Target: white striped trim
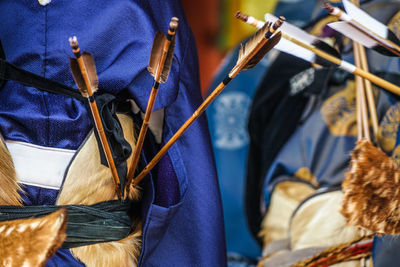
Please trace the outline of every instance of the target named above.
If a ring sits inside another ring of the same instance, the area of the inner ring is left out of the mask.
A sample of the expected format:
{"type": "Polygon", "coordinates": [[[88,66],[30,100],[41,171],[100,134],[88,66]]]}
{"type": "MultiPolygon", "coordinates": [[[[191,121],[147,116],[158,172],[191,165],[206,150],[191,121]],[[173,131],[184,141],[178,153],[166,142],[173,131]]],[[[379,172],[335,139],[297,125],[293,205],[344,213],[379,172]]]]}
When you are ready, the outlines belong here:
{"type": "Polygon", "coordinates": [[[40,146],[17,141],[6,140],[5,143],[12,157],[17,174],[19,183],[52,189],[60,189],[63,181],[64,175],[69,164],[76,151],[74,150],[55,148],[40,146]]]}

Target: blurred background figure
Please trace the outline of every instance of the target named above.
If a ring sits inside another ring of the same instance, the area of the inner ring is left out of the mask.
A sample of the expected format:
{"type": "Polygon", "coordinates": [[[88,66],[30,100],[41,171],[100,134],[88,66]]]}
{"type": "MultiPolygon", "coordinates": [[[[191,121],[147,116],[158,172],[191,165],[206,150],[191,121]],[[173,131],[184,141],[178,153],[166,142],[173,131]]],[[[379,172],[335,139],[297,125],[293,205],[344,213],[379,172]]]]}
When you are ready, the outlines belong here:
{"type": "MultiPolygon", "coordinates": [[[[230,265],[241,260],[246,265],[251,265],[256,258],[262,254],[256,240],[250,233],[250,229],[246,221],[244,202],[245,194],[245,181],[249,140],[247,128],[249,110],[256,90],[267,71],[271,61],[276,57],[277,53],[269,53],[256,67],[248,71],[243,72],[228,86],[208,109],[207,113],[222,197],[223,205],[228,256],[231,261],[230,265]]],[[[272,13],[286,17],[289,22],[298,26],[305,26],[314,17],[318,17],[321,12],[320,6],[316,0],[273,0],[269,1],[251,0],[216,0],[194,1],[183,0],[182,3],[195,36],[199,55],[202,95],[206,96],[217,84],[235,63],[239,43],[256,30],[256,29],[237,20],[234,15],[239,10],[262,20],[265,13],[272,13]]]]}
{"type": "MultiPolygon", "coordinates": [[[[263,181],[265,187],[248,180],[248,159],[250,140],[254,140],[254,135],[250,138],[248,130],[250,109],[257,109],[254,104],[266,103],[265,99],[272,98],[265,93],[271,86],[262,83],[265,78],[276,70],[278,55],[281,63],[283,57],[276,51],[272,51],[253,69],[242,73],[228,86],[208,109],[207,114],[216,163],[223,203],[229,266],[255,266],[257,257],[261,256],[260,248],[265,240],[260,239],[261,218],[256,216],[267,214],[271,207],[264,201],[270,197],[273,184],[263,181]],[[251,187],[255,191],[248,191],[251,187]]],[[[221,1],[209,0],[198,3],[183,0],[183,5],[196,39],[199,53],[201,86],[204,97],[213,89],[235,63],[239,43],[256,30],[256,29],[235,19],[234,14],[239,10],[263,21],[264,13],[272,13],[278,16],[285,16],[288,22],[311,31],[316,35],[325,35],[324,27],[331,19],[321,7],[324,1],[314,0],[305,1],[299,0],[277,0],[267,1],[249,0],[221,1]]],[[[388,23],[390,28],[398,34],[400,29],[395,22],[386,20],[393,16],[396,10],[390,6],[399,1],[381,0],[360,1],[366,11],[384,23],[388,23]]],[[[373,51],[367,51],[371,72],[399,73],[399,59],[382,56],[373,51]]],[[[342,172],[336,175],[328,175],[322,187],[332,188],[333,193],[325,196],[333,202],[340,189],[332,187],[339,186],[344,177],[342,172]]],[[[386,247],[389,238],[375,240],[374,254],[378,265],[382,263],[379,257],[396,246],[393,242],[386,247]]],[[[352,82],[351,76],[335,71],[331,76],[329,88],[336,82],[343,88],[352,82]]],[[[345,48],[342,52],[343,59],[353,62],[351,41],[344,39],[345,48]]],[[[301,60],[288,58],[287,62],[277,71],[285,70],[302,66],[301,60]]],[[[353,148],[354,140],[352,134],[348,140],[347,151],[338,154],[348,156],[348,152],[353,148]]],[[[318,96],[319,101],[310,112],[320,113],[318,107],[328,96],[318,96]]],[[[326,145],[326,139],[320,150],[328,151],[335,150],[326,145]]],[[[337,162],[341,167],[335,170],[345,171],[348,160],[341,165],[337,162]]],[[[341,6],[341,0],[328,1],[337,6],[341,6]]],[[[311,156],[307,155],[311,165],[316,162],[311,156]]],[[[315,128],[324,124],[319,121],[315,121],[315,128]]],[[[289,152],[292,146],[288,140],[286,147],[289,152]]],[[[283,172],[291,172],[284,165],[283,172]]],[[[380,100],[385,99],[385,94],[381,93],[380,100]]],[[[298,123],[305,123],[308,117],[298,123]]],[[[259,165],[267,164],[259,161],[259,165]]],[[[290,162],[293,158],[287,157],[290,162]]],[[[315,156],[319,158],[319,152],[315,156]]],[[[332,206],[332,210],[337,208],[332,206]]]]}

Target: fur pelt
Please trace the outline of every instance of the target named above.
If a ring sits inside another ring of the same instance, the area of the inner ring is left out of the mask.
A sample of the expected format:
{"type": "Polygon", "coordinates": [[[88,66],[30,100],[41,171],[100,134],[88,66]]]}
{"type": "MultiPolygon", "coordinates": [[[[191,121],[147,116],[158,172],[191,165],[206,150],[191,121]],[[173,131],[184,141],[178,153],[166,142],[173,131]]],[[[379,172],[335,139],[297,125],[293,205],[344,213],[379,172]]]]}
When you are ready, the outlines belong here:
{"type": "Polygon", "coordinates": [[[0,205],[8,205],[21,206],[22,202],[21,197],[19,193],[21,189],[17,182],[17,177],[12,158],[3,141],[0,138],[0,205]]]}
{"type": "Polygon", "coordinates": [[[400,170],[394,161],[379,149],[374,146],[367,140],[359,140],[351,154],[351,162],[350,169],[347,173],[342,186],[344,194],[344,199],[342,205],[341,212],[348,221],[348,224],[360,226],[376,233],[395,234],[400,234],[400,170]]]}
{"type": "MultiPolygon", "coordinates": [[[[115,188],[110,169],[100,164],[100,156],[96,140],[93,131],[73,160],[69,168],[57,203],[58,205],[73,204],[80,204],[89,205],[104,201],[117,199],[115,188]]],[[[130,235],[123,240],[79,247],[71,249],[73,255],[88,266],[132,266],[136,264],[140,252],[141,244],[141,227],[139,223],[135,222],[136,230],[130,235]]],[[[124,137],[130,144],[133,150],[135,146],[134,128],[132,119],[125,115],[118,115],[124,132],[124,137]]],[[[139,198],[139,192],[136,188],[132,197],[139,198]]]]}
{"type": "Polygon", "coordinates": [[[52,256],[58,248],[60,248],[66,236],[65,234],[67,213],[65,209],[61,209],[53,213],[44,217],[31,219],[24,219],[0,222],[0,266],[25,266],[29,267],[44,266],[48,258],[52,256]]]}

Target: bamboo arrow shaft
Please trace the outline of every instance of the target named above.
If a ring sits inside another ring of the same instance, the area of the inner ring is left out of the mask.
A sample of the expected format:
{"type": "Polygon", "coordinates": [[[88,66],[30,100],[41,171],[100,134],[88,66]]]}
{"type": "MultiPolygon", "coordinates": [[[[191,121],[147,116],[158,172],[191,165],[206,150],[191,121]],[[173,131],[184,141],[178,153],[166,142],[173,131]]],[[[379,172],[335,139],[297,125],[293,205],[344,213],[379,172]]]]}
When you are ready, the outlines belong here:
{"type": "Polygon", "coordinates": [[[112,176],[116,187],[116,191],[119,198],[121,199],[122,195],[121,196],[120,183],[119,177],[115,164],[110,147],[109,147],[107,138],[103,128],[99,112],[97,106],[95,102],[90,102],[90,108],[92,112],[94,118],[95,126],[99,135],[101,144],[106,156],[106,159],[109,167],[112,173],[112,176]]]}
{"type": "Polygon", "coordinates": [[[226,87],[227,83],[225,85],[222,81],[217,87],[203,102],[199,107],[192,115],[179,129],[154,157],[151,161],[134,180],[133,186],[139,185],[138,184],[154,167],[167,152],[170,148],[177,140],[177,139],[183,135],[183,134],[188,128],[205,110],[216,97],[220,94],[222,90],[226,87]]]}
{"type": "MultiPolygon", "coordinates": [[[[373,95],[373,90],[371,82],[368,80],[364,79],[364,81],[367,97],[368,104],[371,117],[372,126],[375,138],[377,136],[378,132],[378,120],[376,107],[374,93],[373,95]]],[[[359,52],[360,52],[361,63],[362,69],[368,72],[369,72],[368,64],[365,49],[363,46],[360,46],[359,52]]]]}
{"type": "Polygon", "coordinates": [[[138,184],[155,166],[168,151],[171,147],[184,133],[189,127],[205,110],[211,103],[222,91],[226,86],[246,65],[264,46],[271,36],[282,23],[282,19],[277,22],[269,28],[268,32],[264,35],[262,40],[239,62],[236,64],[225,78],[213,91],[203,102],[195,111],[192,115],[178,130],[171,138],[161,149],[135,179],[133,182],[133,186],[137,186],[138,184]]]}
{"type": "Polygon", "coordinates": [[[129,186],[132,181],[136,167],[138,163],[140,157],[140,153],[144,143],[146,133],[147,133],[150,118],[158,90],[153,87],[149,100],[146,111],[144,119],[141,127],[134,152],[131,160],[131,164],[128,171],[127,178],[127,188],[129,191],[129,186]]]}
{"type": "MultiPolygon", "coordinates": [[[[370,141],[371,139],[369,129],[369,125],[367,107],[365,93],[364,83],[363,78],[359,76],[355,76],[356,81],[356,85],[357,97],[359,97],[358,101],[360,101],[360,105],[361,109],[359,111],[361,112],[362,130],[363,132],[362,137],[364,137],[368,140],[370,141]]],[[[360,46],[357,42],[353,42],[354,56],[357,67],[361,66],[360,50],[360,46]]]]}
{"type": "Polygon", "coordinates": [[[131,160],[131,164],[128,169],[126,187],[129,192],[130,189],[130,185],[134,176],[135,171],[139,161],[140,155],[144,142],[155,101],[158,92],[158,88],[160,84],[160,79],[165,63],[169,49],[170,49],[171,41],[175,34],[178,23],[176,17],[171,20],[170,26],[168,30],[168,38],[164,41],[162,53],[155,73],[154,83],[151,91],[146,110],[145,115],[139,134],[134,152],[131,160]]]}
{"type": "MultiPolygon", "coordinates": [[[[363,79],[361,77],[357,76],[356,75],[355,84],[355,91],[356,99],[355,97],[356,103],[356,111],[357,131],[357,140],[361,140],[363,137],[363,130],[362,111],[361,97],[360,93],[361,93],[359,86],[359,79],[363,79]]],[[[353,42],[354,57],[356,60],[356,46],[354,45],[355,43],[353,42]]]]}
{"type": "Polygon", "coordinates": [[[282,37],[302,47],[311,51],[317,55],[337,65],[341,68],[356,75],[358,75],[387,90],[397,95],[400,95],[400,87],[393,84],[377,76],[365,71],[360,69],[353,65],[345,61],[339,59],[331,55],[312,46],[298,40],[286,34],[282,33],[282,37]]]}
{"type": "Polygon", "coordinates": [[[112,173],[113,180],[116,188],[116,192],[119,199],[122,199],[122,194],[120,188],[120,181],[119,177],[108,142],[97,106],[93,96],[92,86],[89,79],[85,64],[82,58],[79,53],[79,46],[76,53],[74,47],[74,53],[76,56],[77,61],[83,78],[88,92],[89,105],[94,119],[95,127],[99,135],[101,145],[105,154],[108,165],[112,173]]]}
{"type": "Polygon", "coordinates": [[[358,68],[357,67],[353,73],[362,77],[383,88],[397,95],[400,95],[400,87],[393,84],[377,76],[372,74],[369,72],[364,71],[358,68]]]}
{"type": "Polygon", "coordinates": [[[93,93],[90,87],[90,83],[88,81],[87,75],[84,75],[85,68],[83,62],[81,57],[80,60],[78,58],[78,62],[82,72],[85,82],[88,89],[89,97],[89,102],[90,108],[94,118],[95,126],[100,138],[101,145],[105,154],[108,165],[112,173],[113,180],[116,187],[116,192],[120,200],[122,197],[120,186],[120,181],[119,177],[112,154],[103,126],[99,112],[95,101],[90,99],[93,97],[93,93]],[[83,63],[79,63],[79,62],[80,61],[83,63]],[[83,64],[83,68],[81,67],[83,64]]]}
{"type": "MultiPolygon", "coordinates": [[[[359,76],[355,76],[356,90],[357,114],[357,119],[361,119],[361,127],[358,134],[360,140],[364,137],[369,141],[371,140],[369,130],[369,125],[367,109],[365,95],[365,86],[364,79],[359,76]]],[[[357,42],[353,41],[353,52],[355,64],[357,67],[362,69],[361,54],[361,50],[362,46],[357,42]]],[[[358,0],[352,0],[352,4],[359,5],[358,0]]]]}
{"type": "Polygon", "coordinates": [[[357,131],[357,140],[361,140],[363,137],[363,132],[362,113],[362,108],[361,103],[360,90],[358,90],[357,85],[356,83],[356,88],[355,92],[356,98],[356,113],[357,131]]]}
{"type": "MultiPolygon", "coordinates": [[[[370,108],[370,112],[371,118],[374,134],[376,137],[378,130],[378,122],[377,115],[371,82],[367,79],[363,79],[367,96],[368,104],[370,108]]],[[[237,18],[255,27],[260,28],[264,25],[264,22],[258,20],[251,16],[249,16],[238,11],[236,14],[237,18]]],[[[357,124],[358,132],[362,136],[361,113],[361,106],[360,97],[356,97],[356,104],[358,112],[357,113],[357,124]]],[[[366,57],[365,48],[360,45],[359,50],[360,57],[362,69],[369,73],[368,66],[366,57]]],[[[325,53],[328,58],[330,58],[334,62],[339,65],[340,60],[335,60],[335,58],[330,56],[329,54],[325,53]]],[[[336,16],[340,17],[340,14],[336,16]]],[[[355,76],[358,77],[360,76],[355,76]]]]}
{"type": "MultiPolygon", "coordinates": [[[[368,105],[369,109],[369,113],[371,117],[371,122],[373,130],[374,136],[376,138],[378,134],[378,124],[377,111],[376,109],[372,86],[371,82],[365,79],[363,79],[364,88],[367,96],[368,105]]],[[[357,67],[359,67],[363,70],[369,72],[367,57],[365,49],[365,47],[360,44],[358,44],[358,50],[359,60],[360,66],[357,67]]],[[[351,0],[352,3],[358,7],[360,6],[359,0],[351,0]]]]}

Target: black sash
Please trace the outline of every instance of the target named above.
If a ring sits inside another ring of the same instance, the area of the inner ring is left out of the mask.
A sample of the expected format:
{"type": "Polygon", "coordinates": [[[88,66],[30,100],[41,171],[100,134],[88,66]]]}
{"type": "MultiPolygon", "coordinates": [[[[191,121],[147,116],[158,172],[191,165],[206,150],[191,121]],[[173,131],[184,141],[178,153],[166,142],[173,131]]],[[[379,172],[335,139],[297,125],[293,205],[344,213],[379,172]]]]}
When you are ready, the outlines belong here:
{"type": "Polygon", "coordinates": [[[78,90],[72,88],[51,80],[45,78],[25,70],[19,68],[4,60],[5,59],[0,59],[0,85],[2,85],[5,81],[9,80],[13,81],[18,82],[26,86],[33,87],[43,91],[56,94],[60,94],[72,97],[82,102],[86,99],[80,94],[78,90]]]}
{"type": "Polygon", "coordinates": [[[61,248],[71,248],[93,244],[120,240],[128,236],[132,231],[132,223],[128,213],[133,207],[131,202],[123,202],[116,200],[93,204],[89,206],[85,205],[69,205],[57,206],[53,205],[45,206],[0,206],[0,221],[7,221],[11,220],[45,216],[61,208],[66,208],[68,213],[68,217],[66,234],[67,236],[61,248]]]}

